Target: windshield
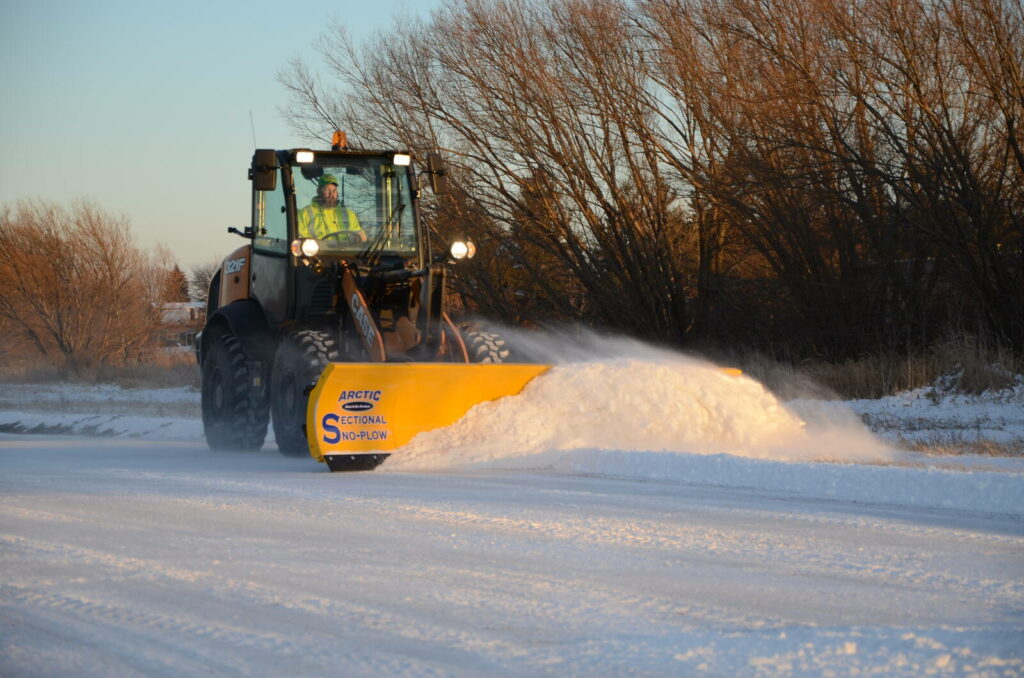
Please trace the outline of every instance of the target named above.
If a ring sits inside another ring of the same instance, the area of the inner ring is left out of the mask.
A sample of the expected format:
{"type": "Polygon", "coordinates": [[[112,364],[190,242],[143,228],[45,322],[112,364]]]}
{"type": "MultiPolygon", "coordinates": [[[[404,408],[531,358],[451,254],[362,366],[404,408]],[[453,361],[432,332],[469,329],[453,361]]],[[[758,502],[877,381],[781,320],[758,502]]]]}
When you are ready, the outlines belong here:
{"type": "Polygon", "coordinates": [[[391,156],[341,158],[317,158],[328,164],[297,165],[294,174],[298,237],[312,237],[321,241],[321,252],[328,253],[335,251],[342,253],[369,251],[382,254],[412,255],[417,251],[408,168],[390,164],[391,156]]]}

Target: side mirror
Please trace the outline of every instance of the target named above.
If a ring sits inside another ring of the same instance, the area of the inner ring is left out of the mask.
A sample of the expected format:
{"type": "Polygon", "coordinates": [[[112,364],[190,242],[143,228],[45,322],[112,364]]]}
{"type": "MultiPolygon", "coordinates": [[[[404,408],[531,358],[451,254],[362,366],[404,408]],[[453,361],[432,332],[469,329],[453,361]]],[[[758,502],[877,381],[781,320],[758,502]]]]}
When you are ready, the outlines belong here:
{"type": "Polygon", "coordinates": [[[440,195],[445,193],[447,189],[446,169],[440,154],[432,152],[427,154],[427,163],[428,167],[427,172],[430,176],[432,192],[436,195],[440,195]]]}
{"type": "Polygon", "coordinates": [[[269,149],[259,149],[254,152],[251,169],[249,171],[249,178],[253,181],[255,190],[262,191],[271,191],[275,190],[278,165],[276,151],[269,149]]]}

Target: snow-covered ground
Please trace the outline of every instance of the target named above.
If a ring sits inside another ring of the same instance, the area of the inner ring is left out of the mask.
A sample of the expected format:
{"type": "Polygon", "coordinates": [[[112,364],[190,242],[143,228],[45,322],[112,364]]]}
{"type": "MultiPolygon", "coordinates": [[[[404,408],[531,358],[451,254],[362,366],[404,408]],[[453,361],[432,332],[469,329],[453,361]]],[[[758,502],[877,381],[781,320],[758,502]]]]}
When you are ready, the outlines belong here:
{"type": "Polygon", "coordinates": [[[1024,438],[1024,386],[972,398],[922,390],[874,402],[778,401],[750,378],[730,376],[696,360],[647,351],[630,355],[563,361],[518,396],[480,405],[452,427],[419,436],[372,474],[331,474],[311,460],[281,457],[270,442],[259,454],[210,452],[202,442],[197,393],[186,389],[144,391],[75,386],[0,385],[0,469],[0,675],[694,675],[1024,675],[1024,458],[928,455],[897,449],[895,442],[949,435],[1015,444],[1024,438]]]}
{"type": "Polygon", "coordinates": [[[1008,446],[1024,453],[1024,385],[1024,377],[1018,376],[1014,387],[974,396],[943,391],[941,386],[924,387],[878,400],[850,400],[844,405],[861,415],[867,424],[884,438],[894,442],[920,442],[939,447],[957,447],[965,443],[985,441],[1008,446]]]}

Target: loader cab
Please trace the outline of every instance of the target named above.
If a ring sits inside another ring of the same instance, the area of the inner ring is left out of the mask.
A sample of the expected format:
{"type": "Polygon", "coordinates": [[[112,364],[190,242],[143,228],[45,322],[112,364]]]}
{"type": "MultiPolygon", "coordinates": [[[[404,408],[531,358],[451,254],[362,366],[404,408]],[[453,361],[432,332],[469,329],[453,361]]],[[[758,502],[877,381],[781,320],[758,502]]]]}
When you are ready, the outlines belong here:
{"type": "Polygon", "coordinates": [[[293,238],[300,241],[291,253],[300,259],[308,257],[308,249],[315,249],[319,257],[345,257],[390,256],[419,259],[419,237],[414,216],[414,194],[412,188],[411,155],[401,153],[363,155],[334,153],[330,154],[313,154],[313,162],[292,165],[296,215],[293,238]],[[305,243],[309,239],[315,239],[316,245],[305,243]]]}
{"type": "Polygon", "coordinates": [[[251,295],[259,301],[272,325],[329,312],[334,292],[325,273],[342,262],[419,269],[427,265],[427,239],[418,226],[414,172],[410,153],[391,151],[311,151],[299,149],[286,151],[256,150],[250,172],[253,189],[252,211],[253,263],[251,295]]]}
{"type": "Polygon", "coordinates": [[[410,154],[388,151],[364,153],[343,151],[321,152],[295,150],[291,151],[256,151],[252,167],[254,244],[265,251],[288,252],[299,259],[338,256],[391,255],[419,259],[421,246],[416,217],[414,179],[410,154]],[[309,239],[317,240],[316,244],[301,242],[309,239]],[[324,187],[332,190],[328,200],[324,187]],[[364,237],[350,237],[357,233],[364,237]]]}

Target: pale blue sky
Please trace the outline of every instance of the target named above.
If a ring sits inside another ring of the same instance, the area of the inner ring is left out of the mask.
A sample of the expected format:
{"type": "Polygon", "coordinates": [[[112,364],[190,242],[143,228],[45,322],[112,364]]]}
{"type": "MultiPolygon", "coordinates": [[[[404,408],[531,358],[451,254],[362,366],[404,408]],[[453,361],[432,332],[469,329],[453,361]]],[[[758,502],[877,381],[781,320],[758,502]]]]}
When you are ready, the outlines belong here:
{"type": "Polygon", "coordinates": [[[62,202],[87,197],[108,211],[128,216],[139,247],[167,246],[183,269],[219,258],[244,241],[225,232],[228,226],[242,227],[249,222],[249,183],[245,177],[253,149],[252,114],[258,146],[286,148],[308,145],[287,127],[278,110],[289,102],[275,75],[297,56],[314,65],[318,59],[312,45],[335,18],[344,23],[352,36],[367,36],[390,25],[398,15],[427,15],[441,0],[335,0],[331,2],[191,1],[155,3],[144,0],[0,0],[0,203],[38,196],[62,202]]]}

